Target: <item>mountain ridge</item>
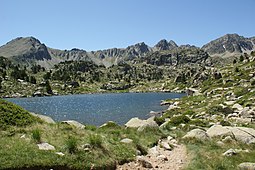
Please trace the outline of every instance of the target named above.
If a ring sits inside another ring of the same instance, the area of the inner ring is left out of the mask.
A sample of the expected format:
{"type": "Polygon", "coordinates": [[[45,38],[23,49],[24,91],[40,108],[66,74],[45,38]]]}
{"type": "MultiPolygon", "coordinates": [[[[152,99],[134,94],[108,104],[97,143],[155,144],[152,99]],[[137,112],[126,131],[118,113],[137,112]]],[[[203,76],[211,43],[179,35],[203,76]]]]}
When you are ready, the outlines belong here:
{"type": "Polygon", "coordinates": [[[113,48],[101,50],[93,51],[88,51],[81,49],[74,48],[70,50],[55,49],[47,46],[34,37],[19,37],[10,41],[4,45],[0,47],[0,56],[12,59],[18,63],[24,63],[29,65],[34,64],[38,64],[48,68],[52,67],[60,62],[73,60],[92,61],[98,65],[103,65],[107,67],[118,64],[123,61],[132,61],[152,54],[156,52],[165,51],[171,51],[175,49],[192,48],[197,48],[208,53],[211,56],[218,56],[222,57],[235,55],[239,55],[246,52],[249,52],[255,49],[255,37],[246,38],[237,34],[227,34],[223,36],[211,41],[200,48],[192,45],[182,45],[178,46],[173,40],[168,41],[164,39],[161,40],[152,47],[149,46],[143,42],[138,43],[129,46],[125,48],[113,48]]]}

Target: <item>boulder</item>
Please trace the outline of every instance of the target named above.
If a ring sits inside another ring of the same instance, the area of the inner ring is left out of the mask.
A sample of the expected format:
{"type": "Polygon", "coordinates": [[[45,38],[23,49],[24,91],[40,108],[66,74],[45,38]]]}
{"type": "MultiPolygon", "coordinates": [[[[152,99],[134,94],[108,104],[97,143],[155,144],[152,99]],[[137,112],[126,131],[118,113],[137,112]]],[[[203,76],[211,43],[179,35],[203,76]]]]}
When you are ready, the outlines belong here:
{"type": "Polygon", "coordinates": [[[39,147],[39,150],[55,150],[55,147],[54,146],[47,143],[41,143],[36,145],[39,147]]]}
{"type": "Polygon", "coordinates": [[[60,156],[64,156],[65,154],[61,152],[56,152],[54,153],[60,156]]]}
{"type": "Polygon", "coordinates": [[[50,124],[55,124],[55,122],[51,117],[44,115],[36,114],[31,112],[30,114],[31,114],[36,117],[37,117],[43,121],[50,124]]]}
{"type": "Polygon", "coordinates": [[[147,168],[153,168],[152,164],[150,164],[152,163],[146,160],[141,156],[140,155],[137,159],[139,164],[143,165],[142,166],[142,167],[147,168]]]}
{"type": "Polygon", "coordinates": [[[166,150],[172,150],[172,147],[168,144],[169,143],[164,141],[160,143],[160,146],[166,150]]]}
{"type": "Polygon", "coordinates": [[[231,148],[232,149],[230,149],[223,153],[223,156],[232,156],[237,154],[237,152],[235,150],[231,148]]]}
{"type": "Polygon", "coordinates": [[[239,104],[237,103],[232,106],[233,109],[237,109],[239,111],[243,110],[243,107],[239,104]]]}
{"type": "Polygon", "coordinates": [[[236,140],[244,143],[249,144],[255,143],[255,130],[251,128],[239,127],[230,127],[231,131],[233,134],[236,140]]]}
{"type": "Polygon", "coordinates": [[[234,101],[225,101],[224,103],[229,106],[234,104],[236,102],[234,101]]]}
{"type": "Polygon", "coordinates": [[[64,123],[79,129],[83,129],[86,127],[84,125],[74,120],[68,120],[66,121],[62,121],[62,123],[64,123]]]}
{"type": "Polygon", "coordinates": [[[228,143],[235,141],[231,138],[233,137],[227,136],[223,139],[222,138],[222,142],[227,143],[228,143]]]}
{"type": "Polygon", "coordinates": [[[128,138],[124,138],[126,139],[123,139],[119,142],[129,144],[133,142],[133,140],[128,138]]]}
{"type": "Polygon", "coordinates": [[[152,155],[157,156],[160,154],[158,150],[158,146],[155,146],[153,147],[148,150],[148,154],[152,155]]]}
{"type": "Polygon", "coordinates": [[[109,121],[105,123],[98,128],[109,128],[114,127],[118,127],[120,126],[116,123],[112,121],[109,121]]]}
{"type": "Polygon", "coordinates": [[[247,162],[245,162],[238,165],[239,170],[255,170],[255,163],[247,162]]]}
{"type": "Polygon", "coordinates": [[[168,161],[168,158],[164,155],[160,154],[162,155],[157,156],[157,159],[165,161],[168,161]]]}
{"type": "Polygon", "coordinates": [[[205,131],[200,129],[194,129],[190,131],[182,138],[186,139],[189,138],[193,138],[201,140],[205,140],[209,139],[209,137],[205,131]]]}
{"type": "Polygon", "coordinates": [[[155,116],[151,117],[146,120],[142,120],[136,117],[129,120],[125,125],[127,127],[136,128],[143,127],[138,131],[141,131],[145,129],[147,127],[158,127],[158,124],[154,121],[154,117],[155,116]]]}
{"type": "Polygon", "coordinates": [[[214,125],[210,127],[206,132],[208,136],[212,138],[213,137],[217,137],[230,136],[232,135],[231,131],[226,127],[225,127],[221,125],[214,125]]]}
{"type": "Polygon", "coordinates": [[[249,107],[246,107],[240,111],[239,114],[241,117],[246,118],[250,118],[250,116],[249,107]]]}

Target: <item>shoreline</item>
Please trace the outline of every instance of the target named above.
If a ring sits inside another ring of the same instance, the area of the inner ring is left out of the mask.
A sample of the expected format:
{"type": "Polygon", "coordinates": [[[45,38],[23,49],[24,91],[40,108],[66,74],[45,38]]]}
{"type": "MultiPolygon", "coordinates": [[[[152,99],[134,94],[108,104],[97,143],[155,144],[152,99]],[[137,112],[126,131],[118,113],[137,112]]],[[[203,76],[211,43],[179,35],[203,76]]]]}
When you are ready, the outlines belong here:
{"type": "Polygon", "coordinates": [[[38,98],[45,97],[61,96],[78,95],[83,95],[100,94],[112,94],[129,93],[175,93],[186,94],[186,91],[182,90],[175,90],[171,91],[113,91],[97,92],[81,93],[65,94],[55,94],[49,95],[51,94],[39,96],[14,96],[16,97],[10,96],[4,96],[0,97],[2,99],[10,99],[14,98],[12,99],[21,98],[33,98],[40,97],[38,98]]]}

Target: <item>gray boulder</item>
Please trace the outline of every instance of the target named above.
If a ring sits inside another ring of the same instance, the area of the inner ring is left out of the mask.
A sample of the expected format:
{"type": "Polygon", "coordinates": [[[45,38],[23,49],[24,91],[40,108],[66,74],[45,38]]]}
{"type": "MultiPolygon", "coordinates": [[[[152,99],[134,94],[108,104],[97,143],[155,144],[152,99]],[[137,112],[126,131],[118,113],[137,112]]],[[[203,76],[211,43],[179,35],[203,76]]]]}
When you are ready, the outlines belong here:
{"type": "Polygon", "coordinates": [[[153,168],[152,164],[150,164],[152,163],[146,160],[141,156],[140,155],[137,159],[139,164],[143,165],[142,166],[142,167],[147,168],[153,168]]]}
{"type": "Polygon", "coordinates": [[[237,154],[237,153],[234,149],[230,149],[228,150],[222,154],[224,155],[222,156],[232,156],[237,154]]]}
{"type": "Polygon", "coordinates": [[[40,119],[44,122],[51,124],[55,124],[55,122],[51,117],[44,115],[37,114],[30,112],[30,114],[34,116],[39,118],[40,119]]]}
{"type": "Polygon", "coordinates": [[[133,140],[128,138],[124,138],[126,139],[123,139],[119,142],[129,144],[133,142],[133,140]]]}
{"type": "Polygon", "coordinates": [[[41,143],[36,145],[39,147],[39,150],[48,150],[46,151],[51,150],[55,150],[55,147],[54,146],[47,143],[41,143]]]}
{"type": "Polygon", "coordinates": [[[233,109],[237,109],[239,111],[243,110],[243,107],[239,104],[237,103],[232,106],[233,109]]]}
{"type": "Polygon", "coordinates": [[[150,118],[149,118],[146,120],[142,120],[136,117],[129,120],[125,125],[127,127],[136,128],[140,128],[139,131],[141,131],[145,129],[147,127],[158,127],[157,123],[154,120],[154,116],[150,118]]]}
{"type": "Polygon", "coordinates": [[[231,129],[230,127],[231,131],[233,134],[236,140],[244,143],[249,144],[255,143],[255,130],[251,128],[241,127],[231,127],[231,129]]]}
{"type": "Polygon", "coordinates": [[[240,170],[255,170],[255,163],[247,162],[245,162],[240,164],[239,163],[238,168],[240,170]]]}
{"type": "Polygon", "coordinates": [[[183,137],[184,139],[193,138],[201,140],[208,140],[209,138],[209,137],[205,131],[200,129],[194,129],[190,131],[183,137]]]}
{"type": "Polygon", "coordinates": [[[66,121],[62,121],[62,123],[64,123],[79,129],[84,129],[85,127],[86,126],[74,120],[68,120],[66,121]]]}
{"type": "Polygon", "coordinates": [[[217,137],[230,136],[232,135],[231,130],[230,131],[227,127],[223,127],[222,125],[214,125],[210,127],[206,132],[208,136],[212,138],[213,137],[217,137]]]}

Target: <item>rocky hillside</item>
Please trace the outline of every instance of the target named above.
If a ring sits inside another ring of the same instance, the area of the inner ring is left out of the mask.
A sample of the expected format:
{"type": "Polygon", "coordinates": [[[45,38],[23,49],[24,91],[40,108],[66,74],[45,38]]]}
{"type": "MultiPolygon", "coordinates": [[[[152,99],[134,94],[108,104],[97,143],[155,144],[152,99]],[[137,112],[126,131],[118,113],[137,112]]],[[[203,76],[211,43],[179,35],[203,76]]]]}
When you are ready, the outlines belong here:
{"type": "Polygon", "coordinates": [[[246,38],[237,34],[226,34],[226,35],[210,42],[202,47],[202,49],[209,53],[212,56],[228,56],[236,54],[241,55],[239,54],[246,53],[250,53],[254,48],[255,50],[255,39],[254,37],[250,38],[246,38]]]}

